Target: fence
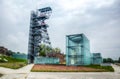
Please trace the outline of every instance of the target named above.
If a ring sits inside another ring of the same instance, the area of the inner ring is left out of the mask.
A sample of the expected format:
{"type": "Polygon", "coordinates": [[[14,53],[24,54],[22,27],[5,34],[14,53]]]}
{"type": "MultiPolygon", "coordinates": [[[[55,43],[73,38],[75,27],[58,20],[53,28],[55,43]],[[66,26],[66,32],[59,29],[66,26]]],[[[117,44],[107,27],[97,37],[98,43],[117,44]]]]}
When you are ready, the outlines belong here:
{"type": "Polygon", "coordinates": [[[23,59],[27,60],[27,55],[25,54],[13,54],[12,57],[15,58],[19,59],[23,59]]]}
{"type": "Polygon", "coordinates": [[[34,64],[59,64],[60,61],[59,58],[49,57],[35,57],[34,64]]]}

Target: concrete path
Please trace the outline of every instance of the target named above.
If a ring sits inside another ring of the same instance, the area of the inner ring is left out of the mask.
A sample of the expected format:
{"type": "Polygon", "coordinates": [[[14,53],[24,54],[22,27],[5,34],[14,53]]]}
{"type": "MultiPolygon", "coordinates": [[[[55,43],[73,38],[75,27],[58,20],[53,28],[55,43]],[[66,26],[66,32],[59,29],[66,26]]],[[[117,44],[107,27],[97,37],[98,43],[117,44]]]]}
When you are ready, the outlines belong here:
{"type": "Polygon", "coordinates": [[[113,69],[114,67],[115,73],[116,73],[120,74],[120,66],[119,66],[112,64],[113,69]]]}
{"type": "Polygon", "coordinates": [[[28,74],[24,74],[26,73],[22,74],[6,74],[1,77],[0,78],[1,79],[26,79],[28,74]]]}
{"type": "Polygon", "coordinates": [[[33,66],[33,64],[29,64],[31,65],[24,66],[23,68],[17,69],[12,69],[1,67],[0,68],[0,73],[4,74],[0,79],[26,79],[27,75],[29,74],[31,69],[33,66]]]}
{"type": "Polygon", "coordinates": [[[106,72],[101,73],[103,72],[93,72],[95,73],[91,72],[86,73],[88,72],[32,72],[28,75],[27,79],[120,79],[120,74],[117,74],[108,72],[104,73],[106,72]]]}
{"type": "Polygon", "coordinates": [[[15,70],[6,68],[0,67],[0,73],[6,74],[4,76],[0,78],[1,79],[120,79],[120,66],[114,65],[112,65],[115,70],[115,72],[30,72],[31,68],[32,68],[33,64],[29,65],[28,65],[20,69],[15,70]]]}
{"type": "Polygon", "coordinates": [[[120,70],[120,67],[115,65],[112,65],[115,70],[115,72],[30,72],[27,78],[28,79],[120,79],[120,72],[119,74],[120,70]]]}
{"type": "Polygon", "coordinates": [[[32,64],[25,66],[19,69],[12,69],[8,68],[0,67],[0,73],[4,74],[8,74],[19,73],[29,73],[31,69],[33,66],[33,64],[32,64]]]}

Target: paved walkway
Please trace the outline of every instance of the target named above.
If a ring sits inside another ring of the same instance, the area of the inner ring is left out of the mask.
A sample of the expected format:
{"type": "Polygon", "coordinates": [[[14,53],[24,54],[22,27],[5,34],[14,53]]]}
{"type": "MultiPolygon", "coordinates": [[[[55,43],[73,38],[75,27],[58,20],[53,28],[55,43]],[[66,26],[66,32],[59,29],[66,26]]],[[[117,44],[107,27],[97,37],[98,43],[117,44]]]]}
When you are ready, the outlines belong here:
{"type": "Polygon", "coordinates": [[[0,73],[5,74],[4,76],[0,78],[1,79],[120,79],[120,66],[114,65],[112,65],[115,70],[115,72],[30,72],[31,68],[32,68],[33,64],[29,65],[28,65],[22,68],[15,70],[6,68],[0,67],[0,73]]]}
{"type": "Polygon", "coordinates": [[[4,74],[5,75],[0,78],[1,79],[26,79],[27,75],[29,74],[31,69],[33,66],[33,64],[29,64],[31,65],[24,66],[23,68],[17,69],[12,69],[1,67],[0,68],[0,73],[4,74]]]}
{"type": "Polygon", "coordinates": [[[116,65],[112,65],[115,70],[115,72],[30,72],[27,78],[28,79],[120,79],[120,72],[119,74],[120,70],[120,67],[116,65]]]}
{"type": "Polygon", "coordinates": [[[120,74],[120,66],[119,66],[112,64],[113,69],[114,67],[115,73],[116,73],[120,74]]]}
{"type": "Polygon", "coordinates": [[[111,72],[32,72],[28,75],[27,79],[120,79],[120,74],[116,74],[111,72]]]}

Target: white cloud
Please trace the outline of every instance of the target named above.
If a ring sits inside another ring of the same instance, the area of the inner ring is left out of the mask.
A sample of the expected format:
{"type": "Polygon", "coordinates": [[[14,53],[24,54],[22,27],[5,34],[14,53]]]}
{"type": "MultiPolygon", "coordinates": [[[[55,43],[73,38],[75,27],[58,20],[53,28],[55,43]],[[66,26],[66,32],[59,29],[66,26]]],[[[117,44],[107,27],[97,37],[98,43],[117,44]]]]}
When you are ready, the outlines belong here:
{"type": "Polygon", "coordinates": [[[0,41],[3,43],[0,43],[1,44],[5,46],[11,50],[15,51],[16,52],[21,51],[19,52],[26,53],[27,52],[26,48],[27,50],[28,39],[25,34],[26,33],[21,32],[17,32],[17,33],[7,35],[4,39],[5,40],[0,41]]]}
{"type": "Polygon", "coordinates": [[[64,53],[65,51],[65,36],[69,34],[82,33],[83,33],[90,39],[91,47],[91,51],[94,52],[101,52],[105,58],[114,55],[113,59],[114,58],[117,58],[120,54],[118,53],[120,50],[119,51],[120,44],[119,39],[120,41],[119,34],[120,29],[119,27],[120,23],[118,22],[120,21],[119,16],[120,16],[119,11],[120,13],[119,7],[120,1],[118,0],[18,0],[9,0],[11,1],[6,0],[2,0],[2,2],[0,2],[0,10],[1,8],[0,17],[0,45],[3,45],[8,48],[15,51],[25,52],[27,53],[28,36],[30,17],[30,11],[48,6],[52,7],[53,10],[52,15],[49,20],[46,21],[50,27],[49,26],[48,30],[52,44],[53,47],[60,47],[64,53]],[[114,54],[116,51],[116,55],[114,54]]]}

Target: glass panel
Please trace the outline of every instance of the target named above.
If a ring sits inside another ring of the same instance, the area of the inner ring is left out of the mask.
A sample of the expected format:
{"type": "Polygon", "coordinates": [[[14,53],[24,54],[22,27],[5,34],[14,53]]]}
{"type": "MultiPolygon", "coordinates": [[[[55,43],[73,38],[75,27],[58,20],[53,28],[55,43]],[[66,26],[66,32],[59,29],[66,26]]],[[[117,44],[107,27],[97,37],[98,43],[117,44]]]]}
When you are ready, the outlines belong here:
{"type": "Polygon", "coordinates": [[[86,36],[82,34],[78,34],[76,35],[70,35],[66,36],[66,64],[69,65],[86,65],[91,64],[91,58],[90,49],[89,40],[85,37],[86,36]]]}

